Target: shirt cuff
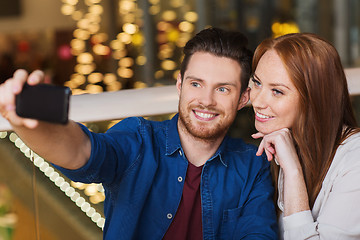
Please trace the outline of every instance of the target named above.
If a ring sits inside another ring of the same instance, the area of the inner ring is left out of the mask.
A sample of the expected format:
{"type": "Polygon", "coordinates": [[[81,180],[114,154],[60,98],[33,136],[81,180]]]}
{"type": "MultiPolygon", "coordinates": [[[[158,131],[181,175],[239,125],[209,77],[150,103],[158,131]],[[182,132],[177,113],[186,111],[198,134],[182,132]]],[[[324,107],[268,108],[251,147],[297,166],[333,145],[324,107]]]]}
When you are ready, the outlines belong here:
{"type": "Polygon", "coordinates": [[[296,213],[295,213],[289,216],[283,217],[283,221],[284,231],[285,231],[303,226],[314,222],[314,220],[310,210],[306,210],[308,211],[304,211],[296,213]]]}

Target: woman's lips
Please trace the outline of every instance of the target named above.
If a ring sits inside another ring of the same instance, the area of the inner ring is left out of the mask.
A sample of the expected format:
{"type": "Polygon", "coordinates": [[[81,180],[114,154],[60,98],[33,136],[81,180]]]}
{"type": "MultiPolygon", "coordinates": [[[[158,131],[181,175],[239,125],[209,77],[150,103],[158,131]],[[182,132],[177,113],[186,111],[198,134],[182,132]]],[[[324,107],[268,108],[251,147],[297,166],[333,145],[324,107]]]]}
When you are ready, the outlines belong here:
{"type": "Polygon", "coordinates": [[[265,122],[270,120],[274,118],[275,117],[271,116],[259,113],[260,112],[255,112],[255,119],[260,122],[265,122]]]}

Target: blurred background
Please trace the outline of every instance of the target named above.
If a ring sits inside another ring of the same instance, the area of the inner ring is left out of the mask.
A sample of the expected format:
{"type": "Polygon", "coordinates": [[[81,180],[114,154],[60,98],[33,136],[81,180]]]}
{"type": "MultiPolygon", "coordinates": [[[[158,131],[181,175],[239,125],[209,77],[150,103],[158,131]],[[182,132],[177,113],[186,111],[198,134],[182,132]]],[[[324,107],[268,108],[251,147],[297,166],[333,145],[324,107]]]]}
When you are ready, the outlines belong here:
{"type": "MultiPolygon", "coordinates": [[[[182,48],[187,41],[199,31],[210,26],[242,31],[248,38],[252,50],[265,38],[274,37],[293,32],[313,32],[329,40],[337,48],[345,68],[360,67],[360,1],[356,0],[50,0],[0,0],[0,83],[12,76],[15,69],[21,68],[31,71],[40,69],[46,72],[46,82],[70,87],[74,95],[89,93],[93,94],[126,89],[137,89],[175,84],[182,56],[182,48]]],[[[38,234],[43,240],[68,239],[101,239],[104,222],[103,209],[104,193],[101,185],[74,183],[65,178],[43,159],[35,155],[33,163],[30,159],[30,151],[15,134],[10,131],[0,133],[0,240],[17,239],[35,239],[38,234]]],[[[243,138],[247,141],[255,143],[249,136],[254,133],[252,108],[245,108],[239,112],[237,118],[230,131],[230,135],[243,138]]],[[[93,132],[104,132],[120,119],[110,121],[85,123],[93,132]]],[[[354,109],[359,120],[360,100],[357,96],[353,96],[354,109]]],[[[169,119],[171,114],[148,117],[157,120],[169,119]]]]}

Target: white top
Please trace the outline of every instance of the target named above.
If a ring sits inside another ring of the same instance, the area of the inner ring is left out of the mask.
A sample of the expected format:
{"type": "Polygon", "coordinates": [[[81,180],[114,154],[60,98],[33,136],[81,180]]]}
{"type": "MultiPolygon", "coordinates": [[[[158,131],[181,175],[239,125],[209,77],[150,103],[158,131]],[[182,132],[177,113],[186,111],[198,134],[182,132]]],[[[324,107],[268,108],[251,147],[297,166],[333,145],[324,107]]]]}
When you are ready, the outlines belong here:
{"type": "MultiPolygon", "coordinates": [[[[343,144],[338,147],[332,163],[323,182],[322,187],[316,199],[312,210],[296,213],[286,217],[280,217],[279,226],[280,224],[280,239],[290,240],[319,239],[337,239],[341,240],[360,239],[360,133],[357,133],[345,140],[343,144]]],[[[278,204],[280,209],[283,210],[283,174],[280,170],[279,179],[279,195],[278,204]]]]}

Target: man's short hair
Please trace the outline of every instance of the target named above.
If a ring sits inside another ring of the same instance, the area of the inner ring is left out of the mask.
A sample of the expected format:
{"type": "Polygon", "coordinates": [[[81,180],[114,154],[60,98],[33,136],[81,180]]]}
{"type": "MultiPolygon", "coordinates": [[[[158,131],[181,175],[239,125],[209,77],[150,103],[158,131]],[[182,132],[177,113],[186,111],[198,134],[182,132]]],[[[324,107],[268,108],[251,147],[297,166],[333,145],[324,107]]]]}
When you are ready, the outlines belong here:
{"type": "Polygon", "coordinates": [[[197,52],[203,52],[212,54],[219,57],[224,57],[232,59],[238,62],[241,68],[241,74],[240,78],[241,82],[241,93],[247,89],[251,72],[251,67],[252,57],[253,53],[247,48],[248,40],[245,35],[239,32],[235,31],[227,31],[217,28],[209,28],[203,30],[196,34],[193,38],[188,41],[183,50],[184,56],[181,66],[180,70],[181,78],[183,79],[187,66],[192,55],[197,52]]]}

